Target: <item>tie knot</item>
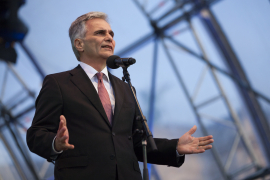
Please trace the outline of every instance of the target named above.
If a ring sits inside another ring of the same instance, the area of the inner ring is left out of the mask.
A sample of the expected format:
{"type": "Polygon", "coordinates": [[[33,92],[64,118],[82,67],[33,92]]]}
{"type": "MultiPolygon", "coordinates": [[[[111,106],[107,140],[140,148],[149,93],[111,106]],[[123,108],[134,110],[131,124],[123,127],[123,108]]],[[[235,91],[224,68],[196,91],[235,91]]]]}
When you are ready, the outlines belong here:
{"type": "Polygon", "coordinates": [[[97,73],[96,73],[98,80],[101,80],[102,82],[103,77],[103,73],[101,72],[97,73]]]}

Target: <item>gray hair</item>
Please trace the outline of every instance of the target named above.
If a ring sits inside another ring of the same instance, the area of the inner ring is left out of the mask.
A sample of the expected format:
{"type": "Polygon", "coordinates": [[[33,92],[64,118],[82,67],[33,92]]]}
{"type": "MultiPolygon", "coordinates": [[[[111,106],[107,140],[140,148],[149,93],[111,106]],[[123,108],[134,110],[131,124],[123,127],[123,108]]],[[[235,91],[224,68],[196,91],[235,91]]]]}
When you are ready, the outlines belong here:
{"type": "Polygon", "coordinates": [[[104,19],[107,23],[108,21],[108,19],[107,14],[106,14],[102,12],[90,12],[83,15],[82,15],[75,20],[71,25],[69,29],[69,35],[74,53],[78,61],[80,61],[80,56],[78,51],[76,48],[74,43],[75,39],[80,38],[84,38],[86,33],[86,30],[85,25],[86,21],[92,19],[97,18],[104,19]]]}

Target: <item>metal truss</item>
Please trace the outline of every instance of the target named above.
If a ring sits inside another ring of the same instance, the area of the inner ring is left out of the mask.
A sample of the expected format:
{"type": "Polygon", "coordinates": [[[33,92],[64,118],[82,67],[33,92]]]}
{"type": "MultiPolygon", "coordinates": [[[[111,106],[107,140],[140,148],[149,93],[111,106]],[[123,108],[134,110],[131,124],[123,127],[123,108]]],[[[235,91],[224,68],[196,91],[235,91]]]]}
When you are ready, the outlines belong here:
{"type": "MultiPolygon", "coordinates": [[[[36,165],[33,161],[29,153],[29,151],[26,145],[25,139],[22,138],[22,134],[21,130],[24,130],[25,133],[27,129],[24,125],[23,117],[29,113],[34,110],[35,106],[34,104],[35,100],[35,93],[30,90],[30,89],[11,63],[5,62],[1,62],[2,69],[5,69],[1,78],[0,101],[0,140],[3,144],[8,153],[15,168],[17,172],[19,177],[23,180],[34,179],[38,180],[43,178],[48,168],[48,163],[45,159],[43,166],[38,170],[36,165]],[[12,84],[12,86],[8,86],[8,84],[12,84]],[[6,94],[8,94],[8,99],[6,95],[6,94]],[[14,86],[16,88],[14,91],[14,86]]],[[[27,47],[21,42],[20,45],[25,51],[29,58],[36,68],[39,75],[44,79],[44,74],[31,54],[27,47]]]]}
{"type": "MultiPolygon", "coordinates": [[[[207,127],[201,120],[205,118],[232,128],[236,130],[236,135],[230,149],[229,154],[225,163],[221,161],[221,156],[214,145],[211,152],[219,169],[220,173],[225,180],[245,177],[249,170],[256,171],[258,178],[267,175],[262,173],[257,174],[263,170],[268,172],[270,168],[261,166],[254,151],[246,132],[243,128],[241,121],[236,111],[232,106],[226,94],[219,78],[218,73],[223,75],[231,79],[239,91],[239,95],[242,99],[252,118],[252,122],[254,123],[263,145],[263,150],[265,154],[266,162],[269,166],[270,160],[270,134],[269,125],[265,116],[258,102],[257,98],[262,98],[265,102],[270,103],[270,99],[256,91],[252,88],[241,66],[239,61],[221,28],[210,9],[211,6],[218,2],[218,0],[181,0],[169,1],[174,3],[173,7],[158,18],[153,19],[153,13],[161,9],[169,0],[160,2],[157,6],[150,10],[146,10],[145,1],[132,0],[138,7],[149,21],[153,28],[153,32],[146,35],[118,53],[119,56],[123,56],[141,48],[150,42],[154,42],[154,50],[152,72],[152,80],[150,92],[149,113],[148,121],[151,130],[153,126],[154,116],[154,107],[156,95],[156,81],[158,57],[158,43],[161,43],[177,79],[180,86],[183,90],[186,97],[194,113],[202,131],[203,135],[209,135],[207,127]],[[169,42],[182,49],[190,55],[205,63],[205,69],[198,80],[196,88],[193,93],[189,92],[184,80],[177,66],[177,61],[174,59],[166,42],[169,42]],[[203,45],[191,21],[194,16],[198,16],[210,35],[217,48],[218,48],[229,71],[226,71],[212,63],[208,58],[203,45]],[[194,51],[175,39],[174,36],[167,33],[171,28],[175,27],[182,22],[188,22],[188,28],[180,30],[177,32],[189,30],[191,33],[201,53],[199,54],[194,51]],[[207,72],[210,73],[215,84],[219,94],[199,104],[195,103],[196,98],[207,72]],[[232,121],[228,121],[206,114],[200,113],[200,108],[208,106],[218,100],[223,101],[232,121]],[[229,173],[230,168],[240,142],[243,144],[246,153],[251,162],[247,164],[243,164],[241,168],[237,169],[229,173]],[[181,15],[169,21],[164,25],[159,25],[162,20],[168,17],[177,11],[181,12],[181,15]]],[[[160,179],[157,169],[152,169],[152,173],[156,179],[160,179]]]]}

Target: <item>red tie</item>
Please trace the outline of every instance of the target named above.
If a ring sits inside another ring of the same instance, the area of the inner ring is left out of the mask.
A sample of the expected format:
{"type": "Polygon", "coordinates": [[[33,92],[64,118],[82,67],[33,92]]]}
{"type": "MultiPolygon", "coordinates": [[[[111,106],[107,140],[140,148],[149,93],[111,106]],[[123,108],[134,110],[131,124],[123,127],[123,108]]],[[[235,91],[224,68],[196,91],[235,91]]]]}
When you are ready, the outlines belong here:
{"type": "Polygon", "coordinates": [[[107,116],[110,123],[112,123],[112,109],[110,100],[109,95],[104,85],[103,80],[103,73],[100,72],[96,74],[98,79],[98,94],[103,106],[107,116]]]}

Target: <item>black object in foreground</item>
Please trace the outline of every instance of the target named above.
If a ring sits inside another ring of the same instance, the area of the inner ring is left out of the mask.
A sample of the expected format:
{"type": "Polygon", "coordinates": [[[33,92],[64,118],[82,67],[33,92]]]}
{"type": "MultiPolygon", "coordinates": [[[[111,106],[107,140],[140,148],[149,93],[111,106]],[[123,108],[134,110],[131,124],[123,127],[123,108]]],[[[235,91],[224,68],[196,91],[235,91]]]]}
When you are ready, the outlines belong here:
{"type": "Polygon", "coordinates": [[[127,67],[137,62],[136,61],[134,58],[120,58],[120,57],[116,55],[113,55],[111,56],[107,59],[107,63],[106,61],[108,67],[112,69],[116,69],[120,67],[127,67]]]}

